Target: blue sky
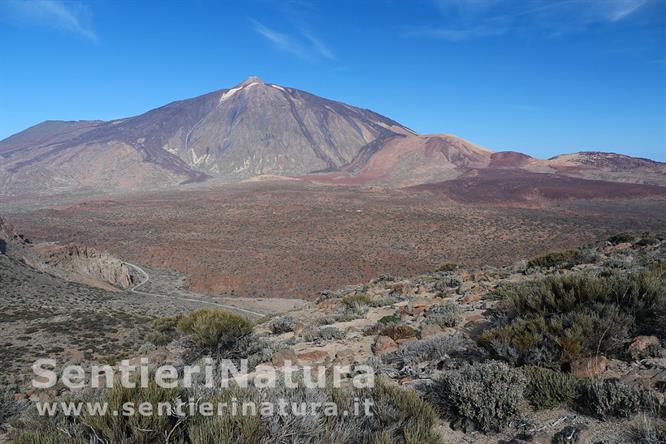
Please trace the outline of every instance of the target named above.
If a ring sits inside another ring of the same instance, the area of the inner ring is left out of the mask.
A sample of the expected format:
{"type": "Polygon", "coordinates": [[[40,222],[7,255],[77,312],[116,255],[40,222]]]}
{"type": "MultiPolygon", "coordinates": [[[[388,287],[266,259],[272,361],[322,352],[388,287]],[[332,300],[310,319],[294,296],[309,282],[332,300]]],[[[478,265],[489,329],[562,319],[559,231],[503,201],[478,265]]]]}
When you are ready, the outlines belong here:
{"type": "Polygon", "coordinates": [[[453,133],[493,150],[516,150],[540,157],[582,150],[613,151],[666,161],[666,0],[551,0],[273,1],[145,1],[91,0],[87,2],[38,0],[0,0],[0,139],[46,119],[109,119],[138,114],[166,103],[234,85],[250,75],[258,75],[266,81],[298,88],[382,113],[422,133],[453,133]]]}

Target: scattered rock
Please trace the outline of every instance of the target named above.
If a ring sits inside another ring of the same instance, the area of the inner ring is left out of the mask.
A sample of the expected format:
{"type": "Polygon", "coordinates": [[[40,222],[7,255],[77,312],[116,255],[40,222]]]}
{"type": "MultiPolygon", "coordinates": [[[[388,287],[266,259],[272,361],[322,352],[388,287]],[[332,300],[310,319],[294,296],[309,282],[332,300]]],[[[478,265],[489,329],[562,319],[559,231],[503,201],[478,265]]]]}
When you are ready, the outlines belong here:
{"type": "Polygon", "coordinates": [[[466,321],[471,322],[476,322],[485,320],[485,318],[483,315],[479,314],[472,314],[474,315],[467,316],[465,319],[466,321]]]}
{"type": "Polygon", "coordinates": [[[426,324],[422,329],[420,333],[420,339],[424,339],[439,335],[443,333],[442,329],[439,325],[435,324],[426,324]]]}
{"type": "Polygon", "coordinates": [[[399,348],[397,343],[394,340],[387,336],[378,336],[375,342],[372,347],[373,353],[377,355],[382,355],[396,350],[399,348]]]}
{"type": "Polygon", "coordinates": [[[465,296],[461,299],[461,303],[466,304],[470,304],[481,300],[482,298],[481,294],[470,294],[466,296],[465,296]]]}
{"type": "Polygon", "coordinates": [[[563,429],[554,435],[552,440],[552,444],[572,444],[583,443],[588,441],[588,435],[586,427],[582,425],[575,426],[568,426],[563,429]]]}
{"type": "Polygon", "coordinates": [[[295,352],[291,349],[283,349],[278,351],[272,356],[271,360],[272,364],[276,367],[283,367],[286,361],[291,361],[292,364],[296,364],[298,360],[298,357],[295,352]]]}
{"type": "Polygon", "coordinates": [[[655,357],[661,347],[660,340],[654,336],[637,336],[629,346],[627,351],[632,359],[637,360],[649,357],[655,357]]]}
{"type": "Polygon", "coordinates": [[[311,350],[313,351],[302,352],[297,355],[299,361],[307,365],[307,364],[320,363],[326,361],[329,357],[328,353],[320,350],[311,350]]]}

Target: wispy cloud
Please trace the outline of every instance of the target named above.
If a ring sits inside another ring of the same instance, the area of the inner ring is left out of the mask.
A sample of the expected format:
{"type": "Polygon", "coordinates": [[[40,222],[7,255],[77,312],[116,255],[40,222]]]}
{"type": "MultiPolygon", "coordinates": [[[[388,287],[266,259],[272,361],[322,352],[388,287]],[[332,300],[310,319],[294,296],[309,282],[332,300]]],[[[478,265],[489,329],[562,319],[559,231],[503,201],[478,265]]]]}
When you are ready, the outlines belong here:
{"type": "Polygon", "coordinates": [[[268,27],[254,19],[251,19],[254,31],[266,39],[277,49],[291,54],[305,60],[314,60],[323,58],[335,61],[335,57],[330,49],[317,37],[309,31],[303,28],[296,29],[296,33],[288,34],[268,27]]]}
{"type": "Polygon", "coordinates": [[[91,12],[90,7],[82,2],[54,0],[0,0],[0,20],[9,23],[23,25],[32,25],[50,27],[78,34],[92,41],[97,41],[98,39],[90,24],[91,12]]]}
{"type": "Polygon", "coordinates": [[[616,23],[626,19],[654,0],[589,0],[585,1],[571,0],[534,0],[530,1],[520,0],[431,0],[432,4],[440,11],[443,24],[411,27],[406,34],[412,36],[424,36],[453,41],[459,41],[496,36],[513,32],[537,32],[550,36],[562,35],[571,32],[583,30],[595,25],[616,23]]]}

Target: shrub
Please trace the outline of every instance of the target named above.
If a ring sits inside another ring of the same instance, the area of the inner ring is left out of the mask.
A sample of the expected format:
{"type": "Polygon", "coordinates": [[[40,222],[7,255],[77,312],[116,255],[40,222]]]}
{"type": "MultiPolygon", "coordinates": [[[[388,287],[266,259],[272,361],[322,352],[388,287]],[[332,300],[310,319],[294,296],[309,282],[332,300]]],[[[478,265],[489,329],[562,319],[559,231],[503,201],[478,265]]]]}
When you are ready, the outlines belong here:
{"type": "Polygon", "coordinates": [[[524,367],[523,371],[527,378],[528,382],[526,396],[532,405],[537,409],[547,409],[562,406],[570,406],[574,404],[579,395],[579,379],[569,374],[538,367],[524,367]]]}
{"type": "Polygon", "coordinates": [[[294,319],[290,316],[279,316],[272,319],[269,323],[269,327],[274,334],[280,334],[290,332],[294,330],[296,324],[294,319]]]}
{"type": "Polygon", "coordinates": [[[164,333],[170,333],[176,330],[178,323],[182,318],[182,316],[173,316],[169,317],[164,317],[153,320],[153,328],[159,332],[164,333]]]}
{"type": "Polygon", "coordinates": [[[427,323],[436,324],[442,327],[454,327],[462,321],[462,312],[460,307],[456,303],[449,302],[439,305],[434,305],[427,310],[425,322],[427,323]]]}
{"type": "Polygon", "coordinates": [[[231,345],[239,339],[251,333],[252,329],[251,323],[245,318],[217,309],[201,309],[193,312],[178,321],[177,327],[181,332],[192,335],[193,339],[199,346],[208,348],[227,347],[231,345]]]}
{"type": "Polygon", "coordinates": [[[612,243],[610,244],[616,245],[622,243],[631,242],[634,240],[634,236],[628,233],[618,233],[614,235],[613,235],[608,238],[608,242],[612,243]]]}
{"type": "Polygon", "coordinates": [[[632,444],[662,444],[666,442],[666,421],[659,419],[642,418],[639,424],[631,429],[628,436],[629,440],[632,444]]]}
{"type": "Polygon", "coordinates": [[[173,339],[173,337],[167,334],[157,332],[147,333],[146,340],[148,341],[156,346],[161,346],[169,344],[173,339]]]}
{"type": "Polygon", "coordinates": [[[150,444],[163,441],[167,433],[171,433],[172,442],[182,442],[183,427],[177,416],[168,414],[160,415],[111,415],[114,410],[122,413],[124,404],[129,403],[136,407],[143,402],[151,403],[156,414],[158,403],[171,405],[174,411],[174,404],[181,394],[180,390],[160,388],[151,377],[148,387],[125,388],[119,383],[114,384],[113,388],[107,390],[100,396],[94,396],[88,392],[76,398],[71,396],[59,400],[63,402],[104,402],[108,403],[108,413],[104,415],[97,414],[91,415],[84,406],[81,416],[66,416],[58,409],[56,415],[40,415],[34,407],[15,422],[12,437],[13,442],[24,444],[96,443],[107,442],[112,443],[150,444]]]}
{"type": "Polygon", "coordinates": [[[310,342],[318,340],[326,340],[341,339],[345,337],[344,333],[338,329],[334,327],[326,327],[318,328],[310,327],[303,330],[302,335],[303,338],[306,342],[310,342]]]}
{"type": "Polygon", "coordinates": [[[429,390],[433,401],[452,422],[452,426],[466,431],[476,429],[486,432],[495,432],[500,431],[511,421],[517,418],[520,412],[520,406],[526,384],[526,378],[519,370],[514,369],[503,363],[495,361],[489,361],[465,366],[457,370],[450,370],[443,373],[441,377],[432,384],[429,390]]]}
{"type": "Polygon", "coordinates": [[[603,419],[611,417],[628,417],[640,411],[649,411],[656,412],[659,408],[659,402],[653,393],[646,389],[642,389],[634,388],[622,383],[612,381],[590,380],[581,385],[581,393],[577,403],[577,409],[584,413],[603,419]]]}
{"type": "Polygon", "coordinates": [[[365,305],[355,305],[344,310],[339,311],[331,315],[320,318],[316,321],[321,325],[327,325],[339,322],[347,322],[364,317],[367,313],[369,311],[369,307],[365,305]]]}
{"type": "Polygon", "coordinates": [[[387,363],[396,365],[400,367],[410,364],[423,362],[438,361],[446,357],[463,349],[463,342],[459,336],[451,336],[439,335],[425,339],[414,341],[409,343],[403,348],[387,354],[383,356],[383,361],[387,363]]]}
{"type": "Polygon", "coordinates": [[[358,294],[348,295],[342,298],[341,303],[348,308],[355,308],[359,306],[368,306],[371,302],[371,298],[366,294],[360,293],[362,294],[358,294]]]}
{"type": "Polygon", "coordinates": [[[538,267],[547,268],[555,267],[560,268],[571,268],[576,265],[583,263],[585,260],[585,255],[579,250],[565,250],[567,251],[556,252],[552,252],[545,255],[534,258],[528,261],[527,266],[529,268],[534,268],[538,267]]]}
{"type": "MultiPolygon", "coordinates": [[[[373,443],[436,444],[439,440],[433,429],[437,421],[437,414],[415,391],[399,388],[378,380],[374,387],[366,389],[306,389],[301,383],[296,389],[280,386],[265,389],[247,388],[233,388],[217,390],[212,393],[198,393],[197,398],[212,405],[237,403],[239,414],[243,411],[243,405],[250,402],[259,407],[263,401],[278,406],[285,398],[296,405],[321,405],[334,402],[340,412],[353,412],[358,398],[371,400],[372,415],[325,415],[322,408],[315,408],[313,413],[295,415],[288,406],[286,415],[236,414],[230,409],[223,409],[213,416],[196,415],[187,417],[168,415],[134,416],[117,416],[110,414],[94,417],[85,416],[80,420],[60,414],[55,417],[38,415],[33,407],[30,416],[17,423],[12,433],[13,442],[59,444],[63,442],[80,444],[106,442],[133,444],[155,443],[159,442],[203,444],[218,443],[289,443],[293,442],[317,444],[332,443],[373,443]]],[[[181,394],[176,391],[155,388],[153,383],[148,389],[132,389],[114,388],[106,393],[110,409],[121,409],[122,402],[131,402],[135,405],[144,402],[152,403],[154,410],[157,403],[172,402],[181,394]]]]}
{"type": "Polygon", "coordinates": [[[419,332],[413,328],[406,325],[389,325],[382,329],[381,335],[389,337],[394,340],[411,338],[416,336],[419,332]]]}
{"type": "Polygon", "coordinates": [[[378,324],[379,323],[383,325],[399,324],[401,321],[399,314],[395,313],[391,315],[384,316],[378,320],[378,324]]]}
{"type": "Polygon", "coordinates": [[[497,312],[496,326],[481,334],[480,343],[497,356],[519,365],[534,365],[558,368],[576,358],[592,356],[601,353],[610,356],[622,358],[628,340],[638,335],[654,335],[662,339],[666,333],[666,280],[656,272],[624,274],[617,273],[598,277],[582,274],[552,277],[519,285],[508,286],[496,290],[503,300],[497,312]]]}
{"type": "Polygon", "coordinates": [[[450,262],[446,262],[437,267],[436,272],[452,272],[458,269],[458,264],[450,262]]]}

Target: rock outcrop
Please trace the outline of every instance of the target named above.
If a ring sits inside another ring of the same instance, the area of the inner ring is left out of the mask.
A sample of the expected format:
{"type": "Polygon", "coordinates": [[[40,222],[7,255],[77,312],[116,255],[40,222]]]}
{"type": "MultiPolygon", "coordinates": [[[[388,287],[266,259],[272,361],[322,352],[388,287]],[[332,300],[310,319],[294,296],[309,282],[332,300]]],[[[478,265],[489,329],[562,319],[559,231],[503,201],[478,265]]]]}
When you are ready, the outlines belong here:
{"type": "Polygon", "coordinates": [[[69,274],[70,280],[81,281],[87,284],[91,284],[91,280],[110,284],[115,287],[124,289],[132,286],[133,279],[128,267],[119,259],[105,252],[99,251],[93,248],[76,244],[64,245],[46,243],[34,246],[26,256],[26,261],[35,267],[43,271],[69,274]]]}

